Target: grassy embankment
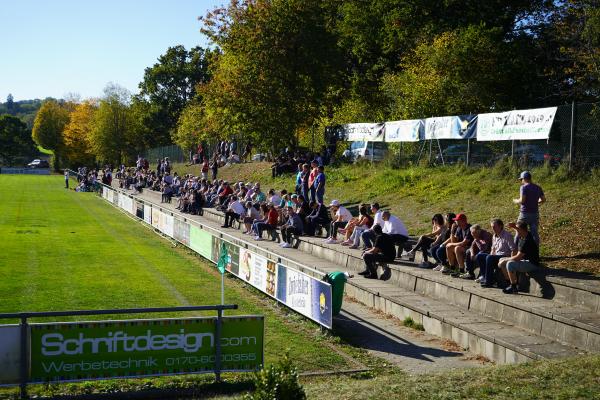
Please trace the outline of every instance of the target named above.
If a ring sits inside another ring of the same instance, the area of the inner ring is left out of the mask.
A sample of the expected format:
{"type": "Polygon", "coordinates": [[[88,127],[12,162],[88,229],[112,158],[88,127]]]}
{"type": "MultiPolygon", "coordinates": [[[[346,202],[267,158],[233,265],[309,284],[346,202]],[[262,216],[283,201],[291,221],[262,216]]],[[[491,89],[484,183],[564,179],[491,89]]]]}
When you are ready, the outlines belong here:
{"type": "MultiPolygon", "coordinates": [[[[418,167],[394,169],[382,164],[365,164],[326,168],[327,179],[326,200],[338,199],[344,203],[354,204],[362,202],[378,201],[403,219],[412,235],[423,233],[430,229],[430,220],[433,213],[465,212],[472,223],[479,223],[487,227],[492,216],[502,218],[505,222],[515,220],[518,215],[518,208],[510,200],[518,196],[517,169],[506,164],[502,164],[492,167],[473,167],[455,166],[428,168],[418,167]]],[[[563,169],[554,170],[546,167],[532,169],[534,181],[542,186],[548,201],[541,208],[541,223],[542,253],[546,266],[600,274],[600,220],[597,215],[600,210],[600,197],[597,193],[597,188],[600,184],[600,171],[573,176],[563,169]]],[[[289,190],[294,188],[294,176],[288,175],[271,179],[270,163],[249,163],[219,169],[219,177],[234,181],[260,181],[265,189],[272,188],[289,190]]],[[[187,167],[177,164],[174,169],[179,172],[199,174],[199,166],[187,167]]]]}

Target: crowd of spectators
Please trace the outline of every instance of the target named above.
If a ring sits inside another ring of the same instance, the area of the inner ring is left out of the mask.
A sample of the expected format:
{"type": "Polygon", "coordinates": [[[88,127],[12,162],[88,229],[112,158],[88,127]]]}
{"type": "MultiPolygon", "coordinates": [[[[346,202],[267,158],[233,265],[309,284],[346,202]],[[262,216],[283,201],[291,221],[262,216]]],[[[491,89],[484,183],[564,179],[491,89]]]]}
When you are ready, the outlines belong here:
{"type": "MultiPolygon", "coordinates": [[[[309,154],[283,152],[272,167],[273,176],[296,169],[294,191],[269,189],[265,193],[259,182],[230,182],[218,178],[213,165],[219,165],[237,151],[233,143],[222,142],[211,162],[205,155],[200,176],[180,175],[171,171],[171,164],[168,158],[158,160],[155,169],[150,169],[148,161],[140,157],[135,168],[120,167],[117,172],[120,187],[141,191],[145,188],[161,192],[163,202],[171,202],[175,197],[178,209],[185,213],[202,214],[204,208],[213,207],[225,214],[223,228],[233,227],[237,222],[244,232],[258,241],[263,240],[263,233],[267,232],[275,239],[281,231],[281,248],[297,247],[299,236],[316,236],[326,232],[324,243],[330,245],[339,245],[361,250],[365,268],[360,274],[371,279],[389,279],[391,273],[388,264],[399,258],[413,261],[417,252],[422,252],[423,260],[418,266],[459,278],[475,280],[485,288],[498,286],[508,293],[518,292],[517,280],[519,272],[531,272],[539,267],[539,236],[537,231],[538,207],[545,199],[542,189],[531,181],[531,174],[525,170],[519,177],[521,184],[520,197],[513,201],[521,206],[518,222],[505,225],[501,219],[492,219],[488,229],[478,224],[470,224],[465,213],[434,214],[431,220],[432,232],[420,236],[410,250],[407,246],[409,239],[408,229],[400,218],[381,208],[378,203],[359,204],[357,216],[337,200],[332,200],[327,206],[324,202],[326,183],[325,168],[326,154],[320,155],[309,161],[309,154]],[[377,271],[380,265],[384,270],[379,278],[377,271]],[[514,235],[509,233],[506,228],[513,229],[514,235]],[[209,180],[208,171],[213,172],[209,180]]],[[[199,149],[198,154],[203,155],[203,150],[199,149]]]]}

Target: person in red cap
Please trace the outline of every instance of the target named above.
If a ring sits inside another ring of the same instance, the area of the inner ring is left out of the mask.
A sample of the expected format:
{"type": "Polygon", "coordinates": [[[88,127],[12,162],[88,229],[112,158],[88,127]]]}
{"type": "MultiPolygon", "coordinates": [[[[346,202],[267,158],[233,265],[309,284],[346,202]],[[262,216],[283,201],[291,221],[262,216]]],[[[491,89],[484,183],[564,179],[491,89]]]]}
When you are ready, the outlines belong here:
{"type": "Polygon", "coordinates": [[[450,238],[446,241],[445,245],[447,260],[447,264],[442,268],[441,272],[445,274],[449,274],[458,270],[465,271],[465,255],[466,251],[471,245],[473,238],[470,229],[471,225],[467,221],[467,216],[463,213],[459,213],[454,219],[456,227],[452,231],[450,238]]]}

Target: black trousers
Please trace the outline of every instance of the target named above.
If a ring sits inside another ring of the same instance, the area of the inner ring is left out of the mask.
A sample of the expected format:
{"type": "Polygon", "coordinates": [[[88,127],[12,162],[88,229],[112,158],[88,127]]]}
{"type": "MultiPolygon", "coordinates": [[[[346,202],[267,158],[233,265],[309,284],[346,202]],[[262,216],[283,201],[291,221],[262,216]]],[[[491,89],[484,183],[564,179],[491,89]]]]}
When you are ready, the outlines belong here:
{"type": "Polygon", "coordinates": [[[302,234],[301,230],[297,228],[289,226],[285,226],[281,228],[281,232],[283,240],[291,245],[295,234],[296,235],[298,236],[302,234]]]}
{"type": "Polygon", "coordinates": [[[431,245],[435,240],[436,239],[426,236],[421,236],[418,240],[412,251],[416,253],[416,251],[421,250],[423,254],[423,260],[426,261],[428,260],[428,249],[429,251],[431,245]]]}
{"type": "Polygon", "coordinates": [[[240,216],[239,214],[235,213],[232,211],[226,211],[225,214],[225,220],[224,225],[230,227],[232,226],[234,220],[239,220],[240,216]]]}
{"type": "Polygon", "coordinates": [[[379,253],[375,254],[368,253],[363,255],[363,260],[365,264],[365,269],[370,272],[368,273],[373,276],[377,276],[377,263],[385,263],[394,261],[391,260],[383,254],[379,253]]]}
{"type": "Polygon", "coordinates": [[[306,218],[305,233],[310,236],[313,236],[318,225],[324,225],[326,229],[330,222],[330,220],[328,219],[322,218],[315,216],[312,217],[310,216],[306,218]]]}
{"type": "Polygon", "coordinates": [[[390,234],[391,237],[395,244],[396,245],[398,245],[397,257],[400,258],[405,244],[408,240],[408,237],[403,235],[397,234],[390,234]]]}
{"type": "Polygon", "coordinates": [[[330,226],[330,235],[336,240],[338,231],[337,233],[338,228],[340,228],[346,225],[347,223],[348,222],[340,221],[332,221],[330,226]]]}

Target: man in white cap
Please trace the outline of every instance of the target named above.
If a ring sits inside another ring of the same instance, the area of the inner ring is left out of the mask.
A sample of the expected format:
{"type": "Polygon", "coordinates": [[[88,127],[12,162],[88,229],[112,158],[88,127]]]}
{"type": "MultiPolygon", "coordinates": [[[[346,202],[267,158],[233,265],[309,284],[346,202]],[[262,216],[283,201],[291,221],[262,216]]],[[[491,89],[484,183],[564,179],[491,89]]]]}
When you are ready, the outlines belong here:
{"type": "Polygon", "coordinates": [[[520,206],[520,213],[518,219],[519,221],[523,221],[528,224],[529,230],[537,244],[539,245],[540,241],[538,229],[539,221],[539,205],[545,202],[546,200],[544,193],[541,187],[533,183],[532,182],[532,174],[528,171],[522,171],[518,179],[521,183],[520,190],[520,197],[512,200],[514,203],[520,206]]]}
{"type": "Polygon", "coordinates": [[[352,220],[352,215],[346,208],[342,206],[338,200],[333,200],[330,204],[331,211],[334,215],[330,227],[330,237],[324,240],[326,244],[334,244],[338,243],[337,238],[338,228],[344,227],[351,218],[352,220]]]}

